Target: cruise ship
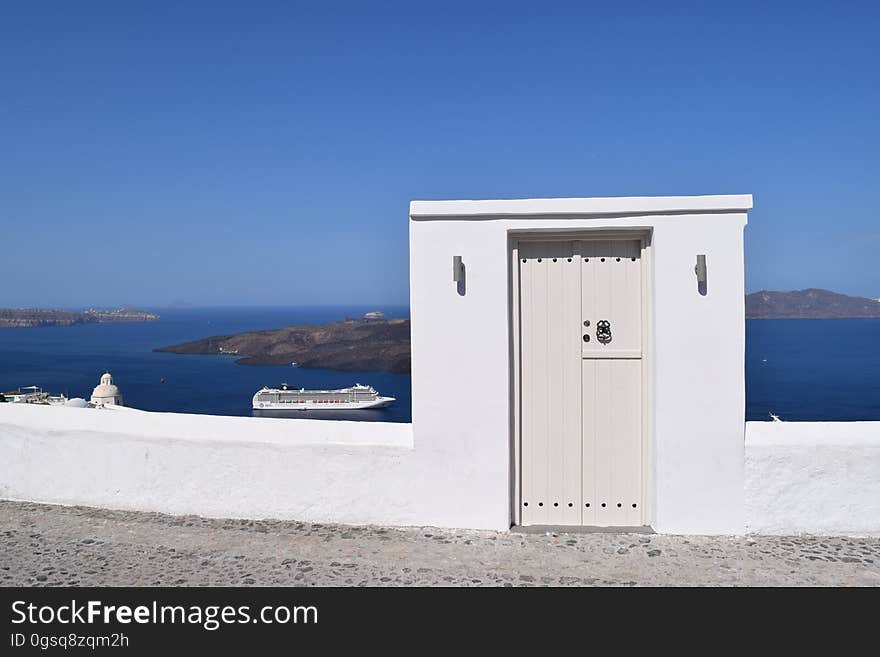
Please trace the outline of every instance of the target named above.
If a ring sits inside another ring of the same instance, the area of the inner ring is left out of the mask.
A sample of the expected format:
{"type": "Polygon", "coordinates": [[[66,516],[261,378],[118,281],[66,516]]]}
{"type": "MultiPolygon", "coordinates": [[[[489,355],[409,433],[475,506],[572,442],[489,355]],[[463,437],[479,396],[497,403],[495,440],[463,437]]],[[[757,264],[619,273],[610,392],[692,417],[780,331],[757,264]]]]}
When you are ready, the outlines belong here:
{"type": "Polygon", "coordinates": [[[303,388],[297,389],[284,384],[279,388],[262,387],[253,397],[252,405],[254,410],[354,410],[387,407],[396,400],[392,397],[383,397],[372,387],[357,383],[352,387],[334,390],[307,390],[303,388]]]}

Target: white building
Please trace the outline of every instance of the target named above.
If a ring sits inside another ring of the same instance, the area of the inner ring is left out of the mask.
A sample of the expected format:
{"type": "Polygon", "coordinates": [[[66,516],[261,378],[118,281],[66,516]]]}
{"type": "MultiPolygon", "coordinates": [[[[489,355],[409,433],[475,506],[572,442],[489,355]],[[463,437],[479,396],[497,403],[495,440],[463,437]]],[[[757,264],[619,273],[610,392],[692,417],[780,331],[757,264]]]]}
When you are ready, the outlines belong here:
{"type": "Polygon", "coordinates": [[[752,196],[727,196],[541,199],[482,201],[414,201],[410,208],[413,426],[415,449],[434,452],[434,466],[446,479],[444,500],[469,524],[524,525],[648,526],[667,533],[738,533],[743,531],[745,356],[743,233],[752,196]]]}
{"type": "Polygon", "coordinates": [[[94,388],[91,397],[91,403],[98,405],[108,405],[123,406],[122,396],[118,388],[113,382],[112,376],[109,372],[105,372],[101,377],[99,385],[94,388]]]}

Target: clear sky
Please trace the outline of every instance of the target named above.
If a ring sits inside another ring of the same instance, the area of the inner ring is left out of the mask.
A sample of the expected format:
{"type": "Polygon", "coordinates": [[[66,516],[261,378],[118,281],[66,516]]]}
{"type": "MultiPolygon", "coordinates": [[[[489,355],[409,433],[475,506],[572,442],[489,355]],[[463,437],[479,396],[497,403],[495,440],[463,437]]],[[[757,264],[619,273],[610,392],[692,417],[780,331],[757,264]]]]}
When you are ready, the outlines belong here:
{"type": "Polygon", "coordinates": [[[415,199],[754,193],[756,205],[746,230],[747,290],[819,287],[880,298],[880,2],[451,2],[120,2],[4,0],[0,11],[0,306],[166,305],[181,299],[198,305],[353,303],[408,303],[408,201],[415,199]]]}

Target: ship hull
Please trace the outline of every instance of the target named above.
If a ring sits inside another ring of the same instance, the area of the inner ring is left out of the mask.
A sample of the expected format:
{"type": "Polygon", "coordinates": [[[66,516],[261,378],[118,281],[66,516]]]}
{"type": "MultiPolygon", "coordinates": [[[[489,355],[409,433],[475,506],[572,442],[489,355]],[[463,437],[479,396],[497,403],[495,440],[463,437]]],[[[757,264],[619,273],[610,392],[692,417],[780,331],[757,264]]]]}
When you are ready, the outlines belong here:
{"type": "Polygon", "coordinates": [[[380,397],[374,400],[351,402],[345,401],[324,403],[308,401],[275,402],[269,401],[254,401],[252,410],[274,410],[297,411],[329,411],[375,409],[390,406],[396,398],[386,397],[380,397]]]}
{"type": "Polygon", "coordinates": [[[308,390],[282,384],[280,388],[264,387],[252,397],[252,410],[291,411],[339,411],[373,409],[386,407],[396,400],[392,397],[383,397],[371,386],[356,384],[352,387],[334,390],[308,390]]]}

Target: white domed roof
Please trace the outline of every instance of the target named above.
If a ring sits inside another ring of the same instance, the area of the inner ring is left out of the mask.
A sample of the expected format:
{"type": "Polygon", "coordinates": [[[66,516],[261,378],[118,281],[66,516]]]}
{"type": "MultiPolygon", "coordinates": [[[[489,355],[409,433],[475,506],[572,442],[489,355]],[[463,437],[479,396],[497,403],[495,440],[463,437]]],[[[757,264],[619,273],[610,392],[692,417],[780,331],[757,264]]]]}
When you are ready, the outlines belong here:
{"type": "Polygon", "coordinates": [[[80,398],[71,398],[65,402],[65,406],[69,407],[82,408],[88,408],[88,403],[84,399],[80,398]]]}
{"type": "Polygon", "coordinates": [[[119,396],[119,390],[117,386],[113,384],[112,376],[109,372],[105,372],[102,376],[99,385],[94,388],[92,395],[93,398],[107,398],[119,396]]]}

